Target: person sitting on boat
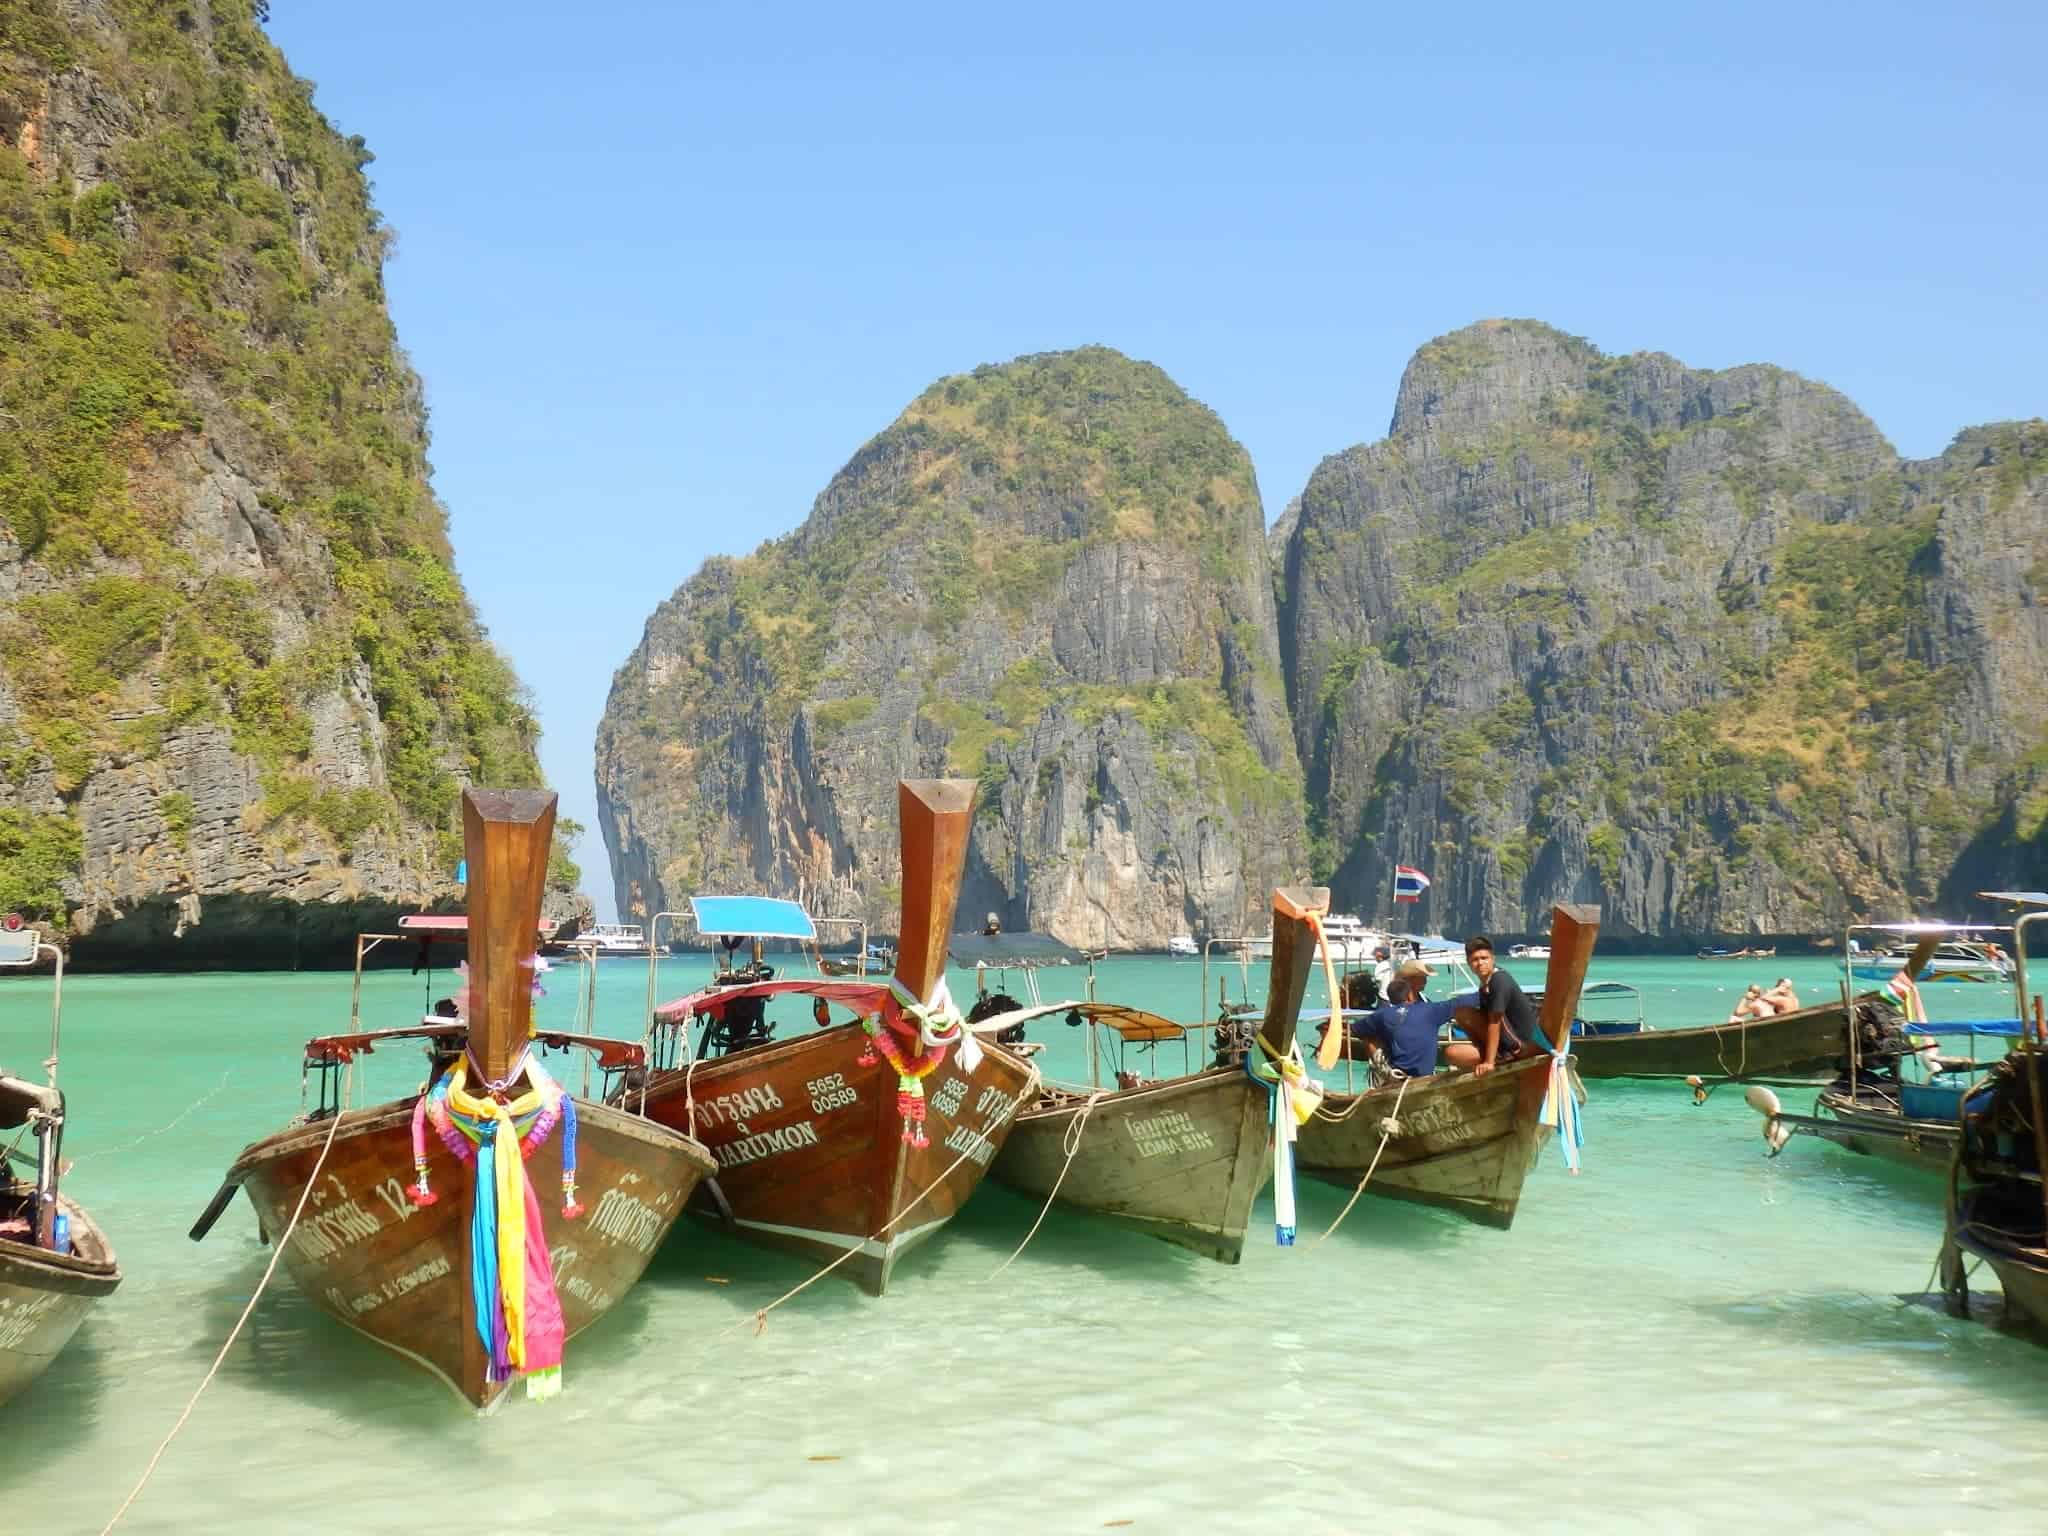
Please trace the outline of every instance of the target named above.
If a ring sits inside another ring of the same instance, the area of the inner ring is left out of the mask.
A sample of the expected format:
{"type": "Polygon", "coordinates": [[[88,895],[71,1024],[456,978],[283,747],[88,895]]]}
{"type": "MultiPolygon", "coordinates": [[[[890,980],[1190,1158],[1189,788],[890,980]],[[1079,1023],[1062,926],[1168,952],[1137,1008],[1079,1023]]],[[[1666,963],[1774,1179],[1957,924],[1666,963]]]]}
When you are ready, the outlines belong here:
{"type": "Polygon", "coordinates": [[[1381,998],[1388,996],[1396,973],[1389,946],[1381,942],[1373,951],[1373,975],[1381,998]]]}
{"type": "Polygon", "coordinates": [[[1761,993],[1762,998],[1772,1005],[1775,1012],[1780,1014],[1797,1011],[1800,1005],[1790,977],[1779,977],[1771,988],[1761,993]]]}
{"type": "Polygon", "coordinates": [[[1510,1046],[1510,1059],[1536,1051],[1539,1011],[1512,975],[1498,967],[1490,938],[1474,934],[1464,945],[1468,965],[1480,982],[1474,1027],[1466,1030],[1480,1050],[1472,1071],[1483,1076],[1492,1071],[1503,1044],[1510,1046]]]}
{"type": "Polygon", "coordinates": [[[1751,983],[1731,1013],[1728,1023],[1740,1023],[1746,1020],[1773,1017],[1779,1010],[1775,1002],[1766,997],[1761,987],[1751,983]]]}
{"type": "MultiPolygon", "coordinates": [[[[1446,1026],[1454,1024],[1471,1034],[1480,1017],[1467,998],[1433,1002],[1420,997],[1420,988],[1427,974],[1419,964],[1410,963],[1392,980],[1389,1000],[1352,1027],[1353,1036],[1370,1044],[1393,1072],[1409,1077],[1426,1077],[1437,1071],[1440,1037],[1446,1026]]],[[[1475,1069],[1480,1059],[1480,1049],[1469,1040],[1452,1040],[1442,1045],[1443,1057],[1453,1069],[1475,1069]]]]}

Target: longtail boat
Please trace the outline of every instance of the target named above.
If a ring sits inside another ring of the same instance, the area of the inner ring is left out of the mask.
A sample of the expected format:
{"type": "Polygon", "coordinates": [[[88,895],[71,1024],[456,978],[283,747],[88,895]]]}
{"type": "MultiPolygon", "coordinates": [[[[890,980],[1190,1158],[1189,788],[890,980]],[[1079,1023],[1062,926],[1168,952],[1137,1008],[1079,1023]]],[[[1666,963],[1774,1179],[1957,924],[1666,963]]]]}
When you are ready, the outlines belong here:
{"type": "MultiPolygon", "coordinates": [[[[2027,975],[2027,932],[2048,920],[2048,892],[1978,892],[1979,898],[2027,909],[2013,921],[2013,977],[2021,1029],[2019,1045],[1966,1095],[1960,1113],[1961,1141],[1951,1173],[1945,1236],[1938,1263],[1943,1285],[1956,1315],[1969,1316],[1966,1258],[1976,1257],[1989,1265],[2000,1282],[2007,1309],[2048,1332],[2048,1026],[2040,993],[2030,993],[2027,975]]],[[[1916,954],[1909,972],[1918,970],[1922,958],[1916,954]]]]}
{"type": "MultiPolygon", "coordinates": [[[[1351,1091],[1327,1091],[1317,1112],[1299,1128],[1296,1164],[1308,1176],[1370,1194],[1451,1209],[1480,1224],[1506,1228],[1513,1220],[1524,1181],[1553,1129],[1573,1118],[1573,1107],[1564,1102],[1577,1090],[1569,1069],[1570,1028],[1599,927],[1598,908],[1560,905],[1553,909],[1551,944],[1539,1022],[1547,1051],[1500,1063],[1487,1075],[1452,1070],[1351,1091]]],[[[1261,1035],[1274,1050],[1292,1046],[1296,1021],[1274,1016],[1289,994],[1297,998],[1317,945],[1311,913],[1283,914],[1276,908],[1269,1010],[1261,1035]]],[[[1327,1042],[1329,1060],[1337,1059],[1339,1042],[1327,1042]]]]}
{"type": "Polygon", "coordinates": [[[1811,1114],[1787,1112],[1770,1089],[1753,1083],[1744,1098],[1764,1119],[1763,1133],[1770,1155],[1776,1156],[1794,1136],[1807,1136],[1919,1170],[1947,1173],[1961,1142],[1960,1110],[1972,1075],[1989,1070],[2006,1051],[2004,1041],[2023,1032],[2020,1019],[1983,1019],[1937,1023],[1925,1020],[1916,988],[1907,979],[1924,970],[1931,955],[1949,946],[1944,935],[1998,933],[2017,941],[2015,930],[1991,924],[1916,923],[1851,925],[1843,946],[1847,956],[1858,953],[1858,933],[1918,936],[1918,943],[1903,944],[1888,987],[1845,1005],[1853,1026],[1843,1029],[1834,1080],[1817,1093],[1811,1114]],[[1968,1036],[1970,1054],[1957,1058],[1939,1053],[1941,1036],[1968,1036]],[[1998,1057],[1979,1058],[1980,1040],[1999,1040],[1998,1057]]]}
{"type": "Polygon", "coordinates": [[[1668,1029],[1641,1025],[1635,1029],[1593,1028],[1574,1035],[1572,1053],[1579,1071],[1585,1078],[1716,1079],[1740,1081],[1813,1079],[1833,1072],[1844,1054],[1851,1012],[1842,1002],[1836,1001],[1792,1012],[1734,1022],[1668,1029]]]}
{"type": "Polygon", "coordinates": [[[959,1016],[944,985],[948,937],[963,874],[975,785],[970,779],[899,782],[902,914],[893,978],[761,980],[759,965],[728,970],[707,987],[654,1010],[654,1070],[618,1095],[660,1122],[700,1135],[717,1161],[717,1175],[698,1189],[691,1211],[758,1244],[836,1265],[834,1272],[882,1295],[900,1257],[941,1229],[979,1184],[1010,1132],[1014,1112],[1036,1083],[1035,1071],[994,1045],[983,1045],[959,1016]],[[782,997],[807,998],[815,1030],[778,1041],[766,1006],[782,997]],[[852,1019],[834,1023],[835,1006],[852,1019]]]}
{"type": "MultiPolygon", "coordinates": [[[[563,1343],[606,1313],[636,1281],[712,1160],[700,1144],[624,1109],[575,1098],[554,1081],[533,1049],[532,998],[539,911],[557,798],[544,791],[467,790],[462,797],[468,888],[467,984],[454,1000],[457,1017],[421,1025],[315,1038],[305,1060],[323,1083],[319,1109],[243,1151],[190,1236],[202,1239],[240,1187],[247,1190],[265,1239],[283,1242],[283,1262],[307,1297],[342,1323],[427,1368],[478,1410],[495,1406],[514,1378],[525,1377],[530,1396],[547,1397],[560,1387],[563,1343]],[[431,1065],[425,1092],[370,1108],[350,1110],[327,1087],[337,1072],[378,1046],[424,1040],[431,1065]]],[[[641,1044],[554,1034],[548,1042],[590,1049],[610,1071],[627,1071],[645,1060],[641,1044]]]]}
{"type": "Polygon", "coordinates": [[[54,960],[51,1040],[43,1084],[0,1071],[0,1131],[29,1130],[37,1148],[32,1161],[10,1147],[0,1150],[0,1406],[5,1404],[41,1375],[74,1334],[94,1302],[116,1289],[122,1277],[112,1248],[84,1210],[60,1190],[65,1102],[57,1087],[58,1044],[61,1028],[63,953],[13,916],[0,933],[0,966],[27,969],[46,956],[54,960]]]}
{"type": "Polygon", "coordinates": [[[1215,1067],[1147,1082],[1119,1070],[1110,1089],[1102,1087],[1098,1030],[1117,1042],[1119,1067],[1124,1047],[1180,1042],[1185,1060],[1188,1042],[1202,1033],[1136,1008],[1091,1001],[1038,1007],[998,1016],[1007,1026],[1054,1014],[1088,1027],[1091,1086],[1049,1084],[1022,1110],[993,1167],[992,1178],[1022,1193],[1103,1216],[1225,1263],[1239,1262],[1252,1205],[1270,1175],[1268,1094],[1235,1066],[1215,1067]]]}

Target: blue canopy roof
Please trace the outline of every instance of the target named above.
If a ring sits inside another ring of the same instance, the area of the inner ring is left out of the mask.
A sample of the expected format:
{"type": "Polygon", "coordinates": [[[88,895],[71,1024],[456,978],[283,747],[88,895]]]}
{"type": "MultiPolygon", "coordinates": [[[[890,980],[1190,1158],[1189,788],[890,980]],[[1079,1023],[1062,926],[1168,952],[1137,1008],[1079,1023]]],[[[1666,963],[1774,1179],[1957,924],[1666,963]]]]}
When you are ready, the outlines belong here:
{"type": "Polygon", "coordinates": [[[814,940],[815,930],[812,921],[799,904],[789,900],[749,896],[691,897],[690,906],[699,932],[708,936],[725,935],[751,937],[814,940]]]}

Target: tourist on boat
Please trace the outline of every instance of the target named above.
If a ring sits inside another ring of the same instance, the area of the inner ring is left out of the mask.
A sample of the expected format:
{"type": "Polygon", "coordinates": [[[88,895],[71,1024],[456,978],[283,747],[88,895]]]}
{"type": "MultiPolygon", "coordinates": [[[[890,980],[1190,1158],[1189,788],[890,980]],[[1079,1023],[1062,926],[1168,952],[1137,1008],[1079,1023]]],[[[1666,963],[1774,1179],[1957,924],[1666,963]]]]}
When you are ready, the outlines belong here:
{"type": "MultiPolygon", "coordinates": [[[[1438,1063],[1439,1038],[1446,1026],[1454,1024],[1470,1033],[1479,1020],[1476,1012],[1454,1000],[1434,1002],[1419,998],[1416,981],[1406,968],[1392,982],[1393,1000],[1372,1011],[1352,1028],[1353,1036],[1372,1045],[1389,1068],[1405,1077],[1425,1077],[1435,1073],[1438,1063]]],[[[1452,1040],[1441,1045],[1444,1058],[1454,1069],[1476,1069],[1481,1056],[1478,1048],[1468,1040],[1452,1040]]]]}
{"type": "Polygon", "coordinates": [[[1383,998],[1388,995],[1396,973],[1389,946],[1381,942],[1373,951],[1373,974],[1380,994],[1383,998]]]}
{"type": "Polygon", "coordinates": [[[1751,983],[1729,1016],[1728,1023],[1739,1023],[1751,1019],[1760,1019],[1774,1016],[1780,1011],[1776,1003],[1768,997],[1760,986],[1751,983]]]}
{"type": "Polygon", "coordinates": [[[1539,1028],[1538,1009],[1511,974],[1498,968],[1492,941],[1482,934],[1467,939],[1465,948],[1468,965],[1481,984],[1477,997],[1476,1033],[1470,1031],[1481,1052],[1473,1069],[1478,1076],[1490,1073],[1504,1044],[1510,1048],[1510,1058],[1536,1051],[1539,1028]]]}

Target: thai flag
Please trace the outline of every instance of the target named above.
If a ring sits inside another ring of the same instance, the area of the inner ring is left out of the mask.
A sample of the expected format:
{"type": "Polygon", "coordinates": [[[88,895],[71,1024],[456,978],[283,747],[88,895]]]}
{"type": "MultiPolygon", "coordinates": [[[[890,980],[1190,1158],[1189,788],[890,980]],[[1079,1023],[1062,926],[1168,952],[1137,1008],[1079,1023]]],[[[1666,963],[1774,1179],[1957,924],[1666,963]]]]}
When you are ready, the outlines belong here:
{"type": "Polygon", "coordinates": [[[1394,898],[1396,902],[1418,902],[1431,883],[1429,879],[1421,870],[1405,865],[1396,865],[1394,875],[1394,898]]]}

